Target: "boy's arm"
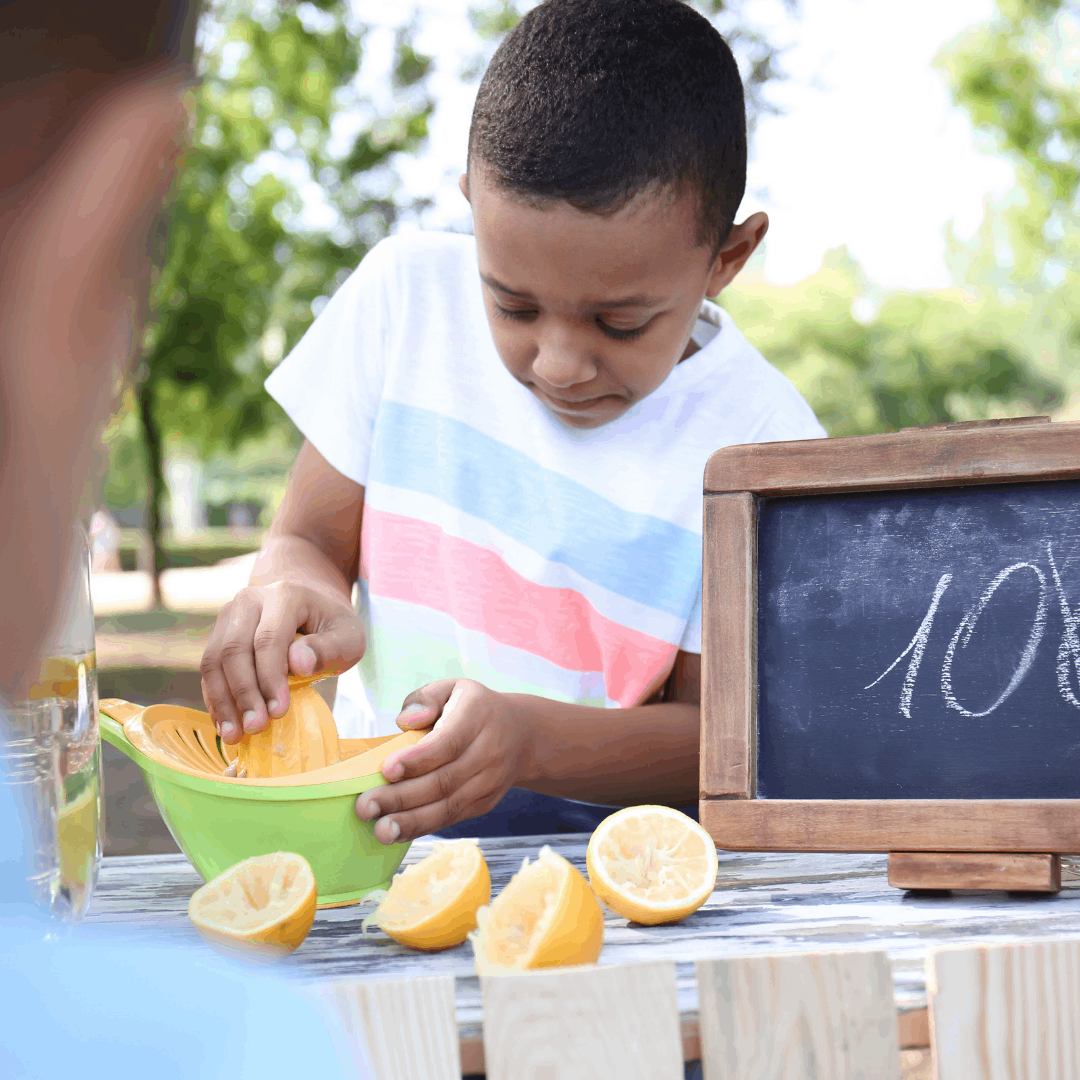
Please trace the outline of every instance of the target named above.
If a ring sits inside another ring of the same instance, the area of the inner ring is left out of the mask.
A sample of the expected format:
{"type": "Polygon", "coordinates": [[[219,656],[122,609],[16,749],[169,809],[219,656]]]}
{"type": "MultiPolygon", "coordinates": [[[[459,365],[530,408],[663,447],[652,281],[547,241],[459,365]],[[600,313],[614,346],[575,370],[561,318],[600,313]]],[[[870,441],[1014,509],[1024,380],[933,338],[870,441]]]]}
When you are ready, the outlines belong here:
{"type": "Polygon", "coordinates": [[[674,699],[625,709],[582,707],[521,696],[523,713],[530,716],[531,740],[517,785],[542,793],[603,804],[634,805],[644,800],[681,804],[697,802],[699,786],[700,692],[701,655],[681,652],[676,657],[674,699]],[[569,731],[575,733],[571,744],[566,737],[569,731]]]}
{"type": "Polygon", "coordinates": [[[412,839],[491,810],[511,785],[588,802],[633,805],[647,800],[681,804],[697,801],[700,698],[700,655],[678,654],[676,701],[621,709],[607,709],[555,702],[538,697],[498,693],[470,680],[458,679],[428,684],[408,697],[397,723],[406,728],[436,727],[418,744],[390,755],[381,770],[389,785],[370,790],[357,798],[356,813],[364,820],[376,820],[376,837],[383,843],[412,839]]]}
{"type": "Polygon", "coordinates": [[[288,707],[287,675],[346,670],[362,658],[366,644],[362,625],[351,604],[351,588],[358,572],[360,527],[365,489],[333,468],[309,442],[304,442],[291,472],[285,497],[273,521],[246,588],[221,609],[201,663],[202,689],[206,704],[226,743],[239,741],[243,734],[264,730],[271,716],[282,716],[288,707]],[[306,636],[294,641],[297,631],[306,636]]]}

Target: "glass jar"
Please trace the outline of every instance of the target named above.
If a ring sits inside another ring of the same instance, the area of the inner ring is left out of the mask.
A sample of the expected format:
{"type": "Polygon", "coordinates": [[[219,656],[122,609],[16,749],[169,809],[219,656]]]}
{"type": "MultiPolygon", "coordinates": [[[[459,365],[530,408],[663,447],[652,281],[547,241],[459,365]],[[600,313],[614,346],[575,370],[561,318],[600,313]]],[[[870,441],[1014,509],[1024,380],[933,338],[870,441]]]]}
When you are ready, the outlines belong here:
{"type": "Polygon", "coordinates": [[[26,853],[32,894],[37,905],[62,922],[76,923],[84,916],[91,900],[101,861],[103,809],[94,623],[90,586],[90,551],[86,530],[78,525],[73,560],[56,625],[24,683],[18,699],[6,709],[7,729],[0,747],[7,783],[17,786],[27,817],[26,853]]]}

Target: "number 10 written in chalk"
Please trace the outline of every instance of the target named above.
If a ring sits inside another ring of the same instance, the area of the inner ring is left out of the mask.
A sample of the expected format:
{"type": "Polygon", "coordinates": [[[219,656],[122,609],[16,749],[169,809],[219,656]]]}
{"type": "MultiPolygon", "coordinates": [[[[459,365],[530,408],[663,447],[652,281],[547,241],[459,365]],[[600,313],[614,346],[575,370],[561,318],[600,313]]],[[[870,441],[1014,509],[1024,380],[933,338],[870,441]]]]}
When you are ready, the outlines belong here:
{"type": "MultiPolygon", "coordinates": [[[[952,635],[941,669],[941,692],[948,706],[967,717],[983,717],[993,712],[1015,692],[1029,671],[1046,630],[1050,588],[1045,572],[1032,562],[1015,562],[996,575],[973,606],[964,616],[952,635]],[[1012,576],[1021,573],[1029,575],[1038,586],[1038,602],[1027,641],[1009,681],[997,699],[986,710],[970,711],[957,699],[952,686],[952,669],[957,650],[966,648],[982,613],[1000,586],[1012,576]]],[[[899,712],[910,720],[912,700],[924,654],[941,601],[953,579],[953,574],[946,572],[939,578],[925,615],[907,647],[865,690],[873,688],[910,656],[899,698],[899,712]]],[[[1080,680],[1080,639],[1077,634],[1080,612],[1074,615],[1067,600],[1055,560],[1051,542],[1046,542],[1046,551],[1057,599],[1060,606],[1064,628],[1057,654],[1056,669],[1058,690],[1066,702],[1080,710],[1080,700],[1071,686],[1070,671],[1080,680]]]]}

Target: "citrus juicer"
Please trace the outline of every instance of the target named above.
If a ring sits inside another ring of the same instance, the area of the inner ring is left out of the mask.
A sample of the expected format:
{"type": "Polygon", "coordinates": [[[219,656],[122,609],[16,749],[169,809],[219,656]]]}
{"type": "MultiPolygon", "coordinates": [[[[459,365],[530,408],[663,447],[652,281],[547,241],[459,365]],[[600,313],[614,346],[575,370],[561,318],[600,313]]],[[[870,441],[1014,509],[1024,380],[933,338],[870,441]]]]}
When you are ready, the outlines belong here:
{"type": "Polygon", "coordinates": [[[302,854],[312,867],[317,883],[319,908],[358,903],[370,890],[387,888],[410,844],[383,845],[374,837],[374,823],[357,819],[354,806],[358,794],[384,783],[380,767],[391,752],[416,743],[427,732],[413,731],[377,739],[340,739],[341,761],[321,768],[288,776],[245,778],[225,775],[238,751],[220,740],[209,714],[181,706],[165,705],[140,706],[114,699],[100,701],[102,737],[137,763],[171,834],[200,875],[207,881],[247,857],[283,850],[302,854]]]}

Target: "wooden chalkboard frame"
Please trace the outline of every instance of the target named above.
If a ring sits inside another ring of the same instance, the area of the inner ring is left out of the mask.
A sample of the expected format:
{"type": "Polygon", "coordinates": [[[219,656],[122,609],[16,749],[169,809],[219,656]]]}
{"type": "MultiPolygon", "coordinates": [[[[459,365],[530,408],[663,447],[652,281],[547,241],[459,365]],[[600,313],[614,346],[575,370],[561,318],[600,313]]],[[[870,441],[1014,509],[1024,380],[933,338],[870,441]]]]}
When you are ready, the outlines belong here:
{"type": "Polygon", "coordinates": [[[974,800],[967,799],[795,800],[755,798],[757,725],[757,503],[763,498],[1080,479],[1080,423],[1048,423],[1044,416],[1017,419],[936,426],[870,436],[725,447],[711,456],[705,471],[700,819],[719,847],[731,850],[849,852],[1021,852],[1070,853],[1080,851],[1080,800],[1052,799],[974,800]]]}

